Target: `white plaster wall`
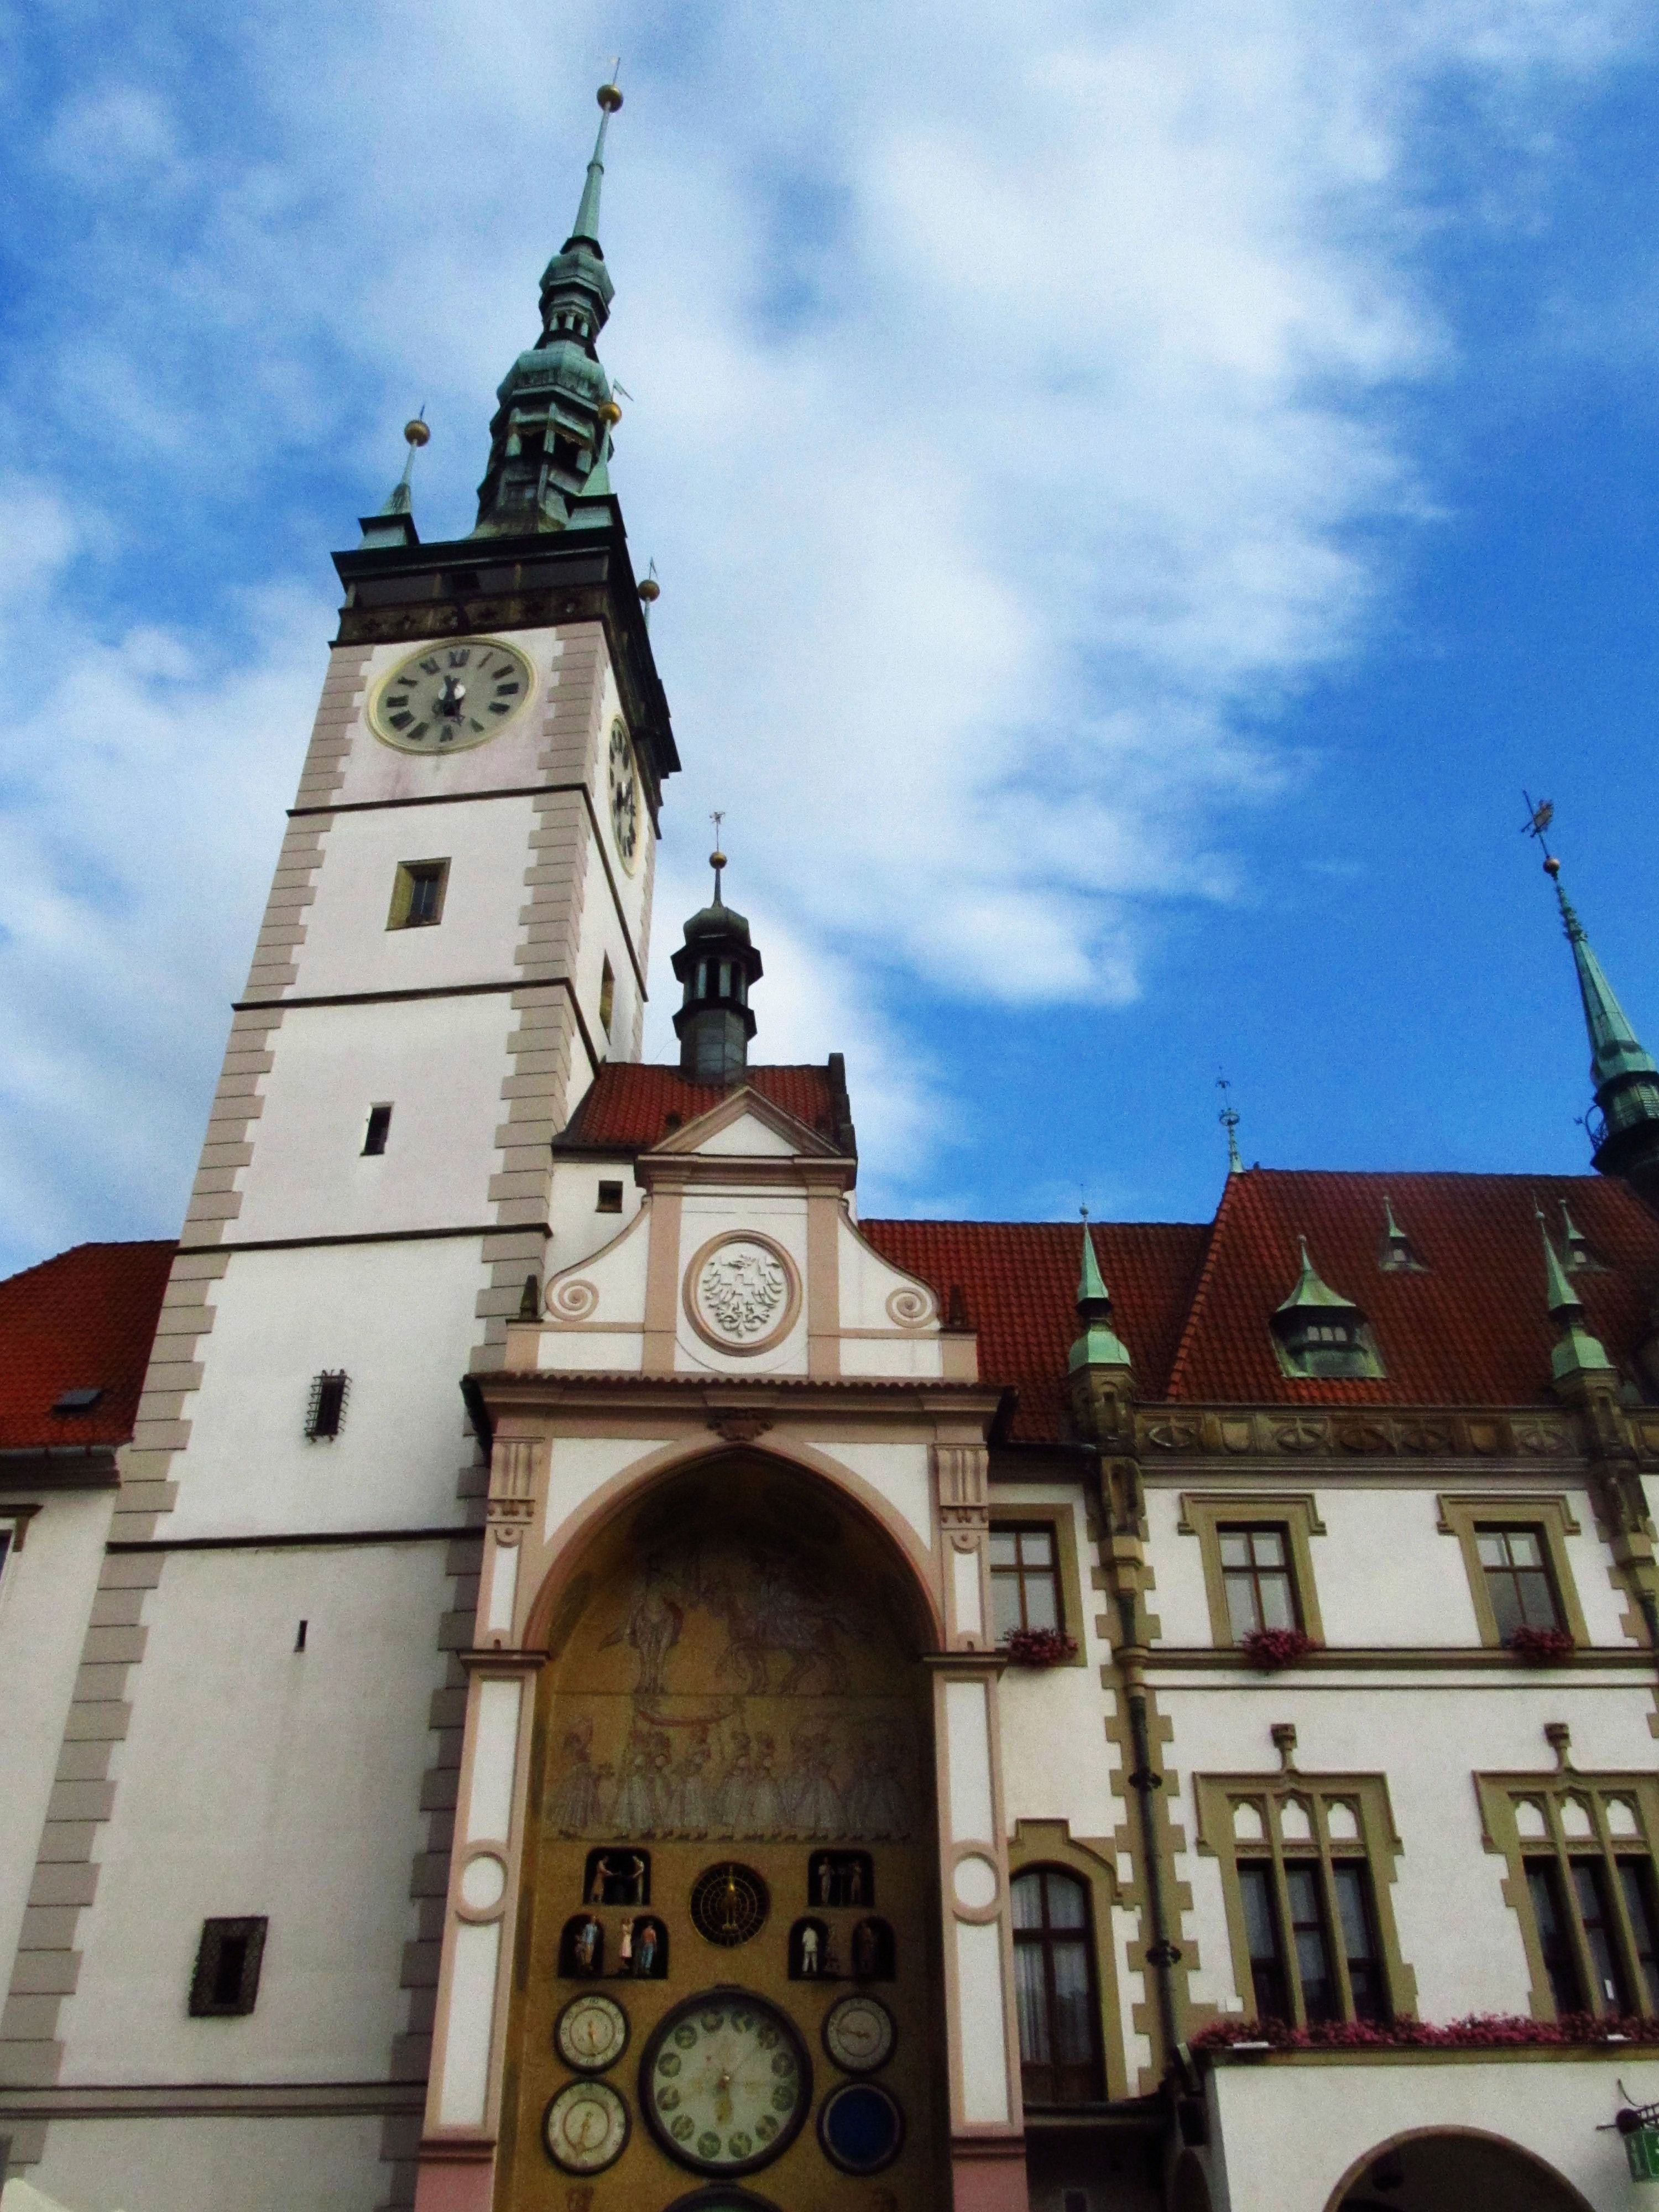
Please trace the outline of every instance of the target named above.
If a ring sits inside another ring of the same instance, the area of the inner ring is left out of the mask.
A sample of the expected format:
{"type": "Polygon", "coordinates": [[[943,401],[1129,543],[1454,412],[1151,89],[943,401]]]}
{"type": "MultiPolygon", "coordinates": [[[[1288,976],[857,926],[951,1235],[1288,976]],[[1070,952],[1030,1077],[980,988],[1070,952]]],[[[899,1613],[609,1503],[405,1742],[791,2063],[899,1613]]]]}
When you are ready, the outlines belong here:
{"type": "Polygon", "coordinates": [[[381,2121],[375,2116],[321,2117],[313,2114],[289,2118],[216,2117],[53,2122],[43,2163],[28,2172],[29,2182],[75,2212],[368,2212],[384,2199],[386,2172],[380,2159],[381,2121]]]}
{"type": "Polygon", "coordinates": [[[794,1158],[794,1146],[787,1138],[753,1114],[745,1112],[726,1126],[710,1132],[697,1146],[698,1153],[711,1157],[761,1158],[794,1158]]]}
{"type": "MultiPolygon", "coordinates": [[[[1479,1486],[1452,1476],[1416,1486],[1362,1486],[1359,1480],[1298,1482],[1288,1469],[1285,1477],[1238,1488],[1241,1504],[1265,1495],[1311,1496],[1327,1533],[1309,1540],[1324,1638],[1331,1646],[1409,1647],[1478,1646],[1480,1640],[1462,1547],[1455,1534],[1438,1528],[1440,1493],[1469,1496],[1479,1486]]],[[[1206,1647],[1212,1642],[1199,1535],[1176,1533],[1183,1488],[1214,1498],[1229,1486],[1198,1473],[1186,1485],[1148,1487],[1147,1509],[1156,1583],[1152,1601],[1164,1644],[1206,1647]]],[[[1622,1605],[1608,1578],[1609,1556],[1597,1537],[1588,1498],[1579,1485],[1543,1480],[1526,1484],[1529,1494],[1565,1497],[1581,1530],[1567,1540],[1571,1571],[1593,1643],[1629,1645],[1621,1625],[1622,1605]]],[[[1510,1504],[1516,1485],[1492,1488],[1493,1504],[1510,1504]]]]}
{"type": "MultiPolygon", "coordinates": [[[[671,1439],[556,1437],[551,1443],[544,1535],[550,1543],[558,1529],[598,1489],[629,1468],[668,1449],[671,1439]]],[[[534,1593],[526,1593],[525,1601],[527,1606],[534,1593]]]]}
{"type": "Polygon", "coordinates": [[[401,1947],[413,1934],[409,1875],[425,1833],[418,1798],[429,1754],[428,1702],[444,1672],[436,1635],[449,1590],[443,1541],[410,1545],[173,1553],[148,1605],[146,1657],[131,1679],[131,1728],[115,1754],[118,1820],[97,1832],[100,1867],[95,1908],[82,1919],[81,1979],[64,2012],[66,2082],[386,2080],[400,2014],[401,1947]],[[191,2020],[185,2008],[202,1919],[253,1913],[270,1917],[256,2010],[246,2018],[191,2020]],[[308,1621],[306,1652],[293,1650],[300,1619],[308,1621]]]}
{"type": "Polygon", "coordinates": [[[613,1161],[586,1160],[555,1165],[550,1217],[552,1235],[549,1249],[548,1273],[574,1267],[612,1242],[627,1227],[645,1202],[645,1194],[635,1179],[632,1158],[621,1155],[613,1161]],[[620,1215],[597,1211],[598,1188],[601,1181],[620,1182],[623,1188],[623,1210],[620,1215]]]}
{"type": "MultiPolygon", "coordinates": [[[[887,1309],[887,1299],[897,1291],[919,1293],[931,1327],[936,1333],[939,1316],[933,1292],[927,1285],[902,1273],[871,1248],[845,1218],[838,1224],[838,1271],[843,1328],[890,1329],[894,1322],[887,1309]]],[[[914,1371],[938,1373],[938,1366],[914,1371]]],[[[935,1360],[939,1358],[936,1338],[933,1346],[935,1360]]]]}
{"type": "Polygon", "coordinates": [[[652,1223],[636,1207],[618,1231],[615,1215],[597,1217],[612,1229],[611,1241],[584,1259],[564,1267],[546,1282],[544,1296],[548,1317],[540,1334],[537,1364],[543,1369],[579,1372],[601,1369],[639,1370],[643,1358],[642,1332],[652,1223]],[[561,1318],[563,1301],[580,1302],[589,1292],[594,1300],[568,1320],[561,1318]]]}
{"type": "Polygon", "coordinates": [[[235,1255],[213,1291],[214,1319],[201,1388],[187,1402],[190,1443],[172,1469],[181,1488],[167,1533],[173,1536],[442,1526],[457,1519],[456,1474],[473,1455],[459,1387],[477,1328],[473,1311],[482,1274],[479,1240],[460,1238],[235,1255]],[[302,1431],[313,1376],[341,1368],[351,1377],[343,1432],[332,1442],[307,1443],[302,1431]]]}
{"type": "MultiPolygon", "coordinates": [[[[616,844],[609,806],[608,752],[612,720],[621,715],[620,696],[613,668],[602,647],[603,702],[598,732],[598,752],[588,770],[606,855],[610,860],[624,921],[636,948],[646,942],[647,908],[652,880],[650,847],[654,836],[642,792],[635,870],[629,873],[616,844]]],[[[619,1027],[615,1031],[619,1039],[627,1033],[619,1027]]]]}
{"type": "Polygon", "coordinates": [[[329,828],[296,969],[295,994],[418,989],[511,979],[535,819],[532,799],[524,797],[338,815],[329,828]],[[441,921],[434,926],[387,927],[398,863],[447,859],[450,863],[441,921]]]}
{"type": "Polygon", "coordinates": [[[882,1338],[843,1337],[841,1346],[842,1371],[846,1375],[908,1377],[925,1380],[937,1378],[942,1371],[942,1354],[938,1337],[907,1337],[896,1333],[882,1338]]]}
{"type": "Polygon", "coordinates": [[[1659,2068],[1601,2057],[1552,2057],[1548,2060],[1366,2064],[1224,2065],[1213,2075],[1213,2092],[1220,2114],[1225,2188],[1215,2212],[1322,2212],[1348,2167],[1373,2147],[1405,2130],[1456,2126],[1495,2135],[1532,2151],[1579,2191],[1597,2212],[1625,2212],[1644,2194],[1631,2184],[1620,2138],[1606,2125],[1622,2100],[1617,2084],[1621,2075],[1635,2097],[1659,2097],[1659,2068]]]}
{"type": "MultiPolygon", "coordinates": [[[[0,1575],[0,1771],[6,1780],[0,1789],[0,1970],[9,1976],[98,1577],[112,1506],[112,1491],[34,1494],[42,1509],[28,1521],[23,1547],[12,1550],[0,1575]]],[[[6,1504],[0,1501],[0,1529],[7,1525],[6,1504]]]]}
{"type": "Polygon", "coordinates": [[[1416,1971],[1419,2016],[1442,2021],[1474,2011],[1527,2014],[1531,1998],[1520,1929],[1500,1890],[1505,1863],[1482,1845],[1474,1772],[1555,1771],[1554,1759],[1542,1735],[1546,1721],[1565,1720],[1571,1729],[1573,1764],[1586,1771],[1653,1768],[1650,1690],[1638,1683],[1541,1683],[1523,1672],[1449,1681],[1407,1674],[1320,1677],[1311,1668],[1288,1674],[1234,1689],[1194,1680],[1186,1687],[1159,1680],[1158,1705],[1175,1729],[1165,1755],[1170,1808],[1188,1839],[1177,1878],[1194,1881],[1194,1910],[1185,1933],[1197,1939],[1206,1995],[1217,2000],[1233,1990],[1228,1937],[1218,1885],[1206,1874],[1206,1856],[1198,1852],[1194,1775],[1280,1771],[1270,1728],[1287,1721],[1297,1728],[1296,1766],[1304,1773],[1383,1772],[1401,1848],[1389,1893],[1403,1960],[1416,1971]]]}
{"type": "Polygon", "coordinates": [[[675,1364],[678,1370],[754,1374],[805,1372],[807,1354],[806,1204],[805,1192],[717,1188],[687,1191],[683,1204],[679,1261],[681,1277],[676,1297],[677,1337],[675,1364]],[[709,1345],[694,1330],[684,1310],[684,1276],[703,1244],[716,1236],[757,1230],[781,1246],[793,1260],[801,1283],[802,1293],[797,1322],[777,1346],[759,1355],[728,1354],[709,1345]]]}
{"type": "Polygon", "coordinates": [[[507,1116],[501,1087],[510,1069],[507,1041],[518,1019],[507,993],[454,999],[291,1011],[276,1034],[273,1067],[264,1079],[263,1112],[253,1126],[253,1158],[241,1175],[242,1207],[230,1231],[232,1241],[484,1224],[493,1218],[489,1184],[500,1163],[495,1135],[507,1116]],[[362,1153],[369,1108],[379,1102],[394,1108],[385,1154],[366,1158],[362,1153]]]}
{"type": "Polygon", "coordinates": [[[1055,1520],[1070,1517],[1084,1588],[1064,1592],[1067,1631],[1077,1638],[1085,1664],[1036,1670],[1010,1666],[1000,1679],[999,1692],[1006,1812],[1011,1834],[1018,1820],[1066,1820],[1073,1837],[1097,1840],[1111,1836],[1126,1817],[1123,1801],[1113,1796],[1109,1779],[1120,1759],[1103,1732],[1109,1709],[1098,1670],[1109,1660],[1109,1648],[1094,1625],[1102,1603],[1090,1583],[1093,1553],[1083,1501],[1067,1488],[1023,1485],[992,1494],[993,1519],[1000,1498],[1051,1509],[1055,1520]]]}
{"type": "MultiPolygon", "coordinates": [[[[581,1010],[599,1059],[627,1058],[639,988],[629,950],[626,917],[630,907],[637,909],[638,901],[614,854],[607,862],[599,841],[587,839],[580,890],[580,926],[574,979],[581,1010]],[[611,1022],[608,1034],[600,1020],[604,963],[610,958],[616,985],[611,1022]]],[[[607,783],[599,787],[607,849],[614,843],[610,824],[607,783]]],[[[641,838],[651,834],[641,801],[641,838]]]]}
{"type": "Polygon", "coordinates": [[[916,1532],[930,1552],[933,1544],[932,1486],[927,1445],[921,1443],[865,1443],[830,1437],[812,1440],[827,1456],[838,1461],[871,1486],[916,1532]]]}

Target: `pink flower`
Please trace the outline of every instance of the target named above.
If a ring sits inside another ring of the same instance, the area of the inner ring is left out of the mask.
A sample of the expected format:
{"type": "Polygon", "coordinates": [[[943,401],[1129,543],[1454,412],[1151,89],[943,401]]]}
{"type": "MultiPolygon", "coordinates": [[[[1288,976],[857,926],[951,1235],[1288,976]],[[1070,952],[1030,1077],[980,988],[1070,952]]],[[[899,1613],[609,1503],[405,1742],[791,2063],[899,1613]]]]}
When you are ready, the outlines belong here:
{"type": "Polygon", "coordinates": [[[1075,1639],[1059,1629],[1021,1629],[1011,1634],[1005,1648],[1013,1663],[1031,1668],[1042,1668],[1066,1662],[1076,1656],[1078,1648],[1075,1639]]]}
{"type": "Polygon", "coordinates": [[[1321,1648],[1317,1642],[1300,1629],[1259,1628],[1249,1632],[1240,1641],[1239,1651],[1248,1662],[1264,1673],[1277,1671],[1291,1665],[1321,1648]]]}
{"type": "Polygon", "coordinates": [[[1555,1664],[1570,1656],[1577,1648],[1574,1638],[1566,1630],[1522,1626],[1514,1630],[1506,1640],[1507,1648],[1525,1662],[1538,1665],[1555,1664]]]}

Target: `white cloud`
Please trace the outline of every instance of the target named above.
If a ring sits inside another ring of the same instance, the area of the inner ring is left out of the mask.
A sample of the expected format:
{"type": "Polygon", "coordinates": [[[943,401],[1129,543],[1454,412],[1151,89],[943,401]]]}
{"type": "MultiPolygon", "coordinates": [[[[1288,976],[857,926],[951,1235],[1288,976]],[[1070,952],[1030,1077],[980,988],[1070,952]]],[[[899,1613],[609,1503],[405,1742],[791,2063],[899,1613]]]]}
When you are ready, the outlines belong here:
{"type": "Polygon", "coordinates": [[[172,523],[236,533],[232,593],[260,579],[326,496],[335,543],[398,467],[397,423],[423,399],[438,430],[416,483],[426,535],[468,528],[494,382],[533,331],[534,276],[574,204],[610,39],[629,51],[603,225],[619,298],[604,356],[632,392],[616,469],[639,561],[655,552],[665,582],[655,630],[688,769],[671,792],[659,945],[678,935],[674,896],[709,806],[728,808],[732,893],[756,917],[769,964],[762,1044],[769,1056],[847,1048],[866,1146],[924,1176],[940,1084],[896,1010],[905,992],[1120,1004],[1137,993],[1153,902],[1231,896],[1233,825],[1305,768],[1273,750],[1273,709],[1366,638],[1391,590],[1387,534],[1432,514],[1400,402],[1454,360],[1458,338],[1416,272],[1425,225],[1505,219],[1475,197],[1444,206],[1415,138],[1421,101],[1454,77],[1489,146],[1545,173],[1583,88],[1653,35],[1647,11],[1618,0],[1135,0],[777,9],[715,0],[667,36],[646,0],[566,7],[556,38],[529,0],[374,0],[243,16],[211,87],[160,5],[112,36],[100,76],[42,121],[37,157],[79,226],[41,331],[20,349],[1,407],[49,426],[54,459],[15,529],[0,526],[0,593],[36,593],[73,676],[52,712],[51,763],[15,728],[15,782],[0,808],[11,1061],[3,1099],[49,1237],[70,1205],[53,1147],[103,1148],[124,1219],[179,1183],[214,1027],[249,939],[328,624],[310,595],[209,601],[199,623],[106,625],[66,562],[75,529],[153,549],[172,523]],[[226,612],[255,660],[223,649],[226,612]]]}

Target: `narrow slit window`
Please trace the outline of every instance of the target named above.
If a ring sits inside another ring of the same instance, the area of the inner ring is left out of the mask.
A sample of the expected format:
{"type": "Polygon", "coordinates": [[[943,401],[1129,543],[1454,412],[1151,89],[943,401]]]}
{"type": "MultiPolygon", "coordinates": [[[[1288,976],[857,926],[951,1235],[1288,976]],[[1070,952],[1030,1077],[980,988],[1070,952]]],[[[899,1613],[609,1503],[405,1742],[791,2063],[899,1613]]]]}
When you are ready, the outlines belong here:
{"type": "Polygon", "coordinates": [[[623,1211],[623,1185],[620,1180],[602,1179],[599,1182],[596,1207],[596,1212],[619,1214],[623,1211]]]}
{"type": "Polygon", "coordinates": [[[393,1107],[388,1103],[372,1105],[368,1115],[362,1155],[368,1157],[381,1156],[386,1152],[393,1107]]]}
{"type": "Polygon", "coordinates": [[[350,1379],[343,1370],[325,1370],[313,1377],[304,1434],[309,1441],[332,1441],[341,1433],[343,1426],[350,1379]]]}
{"type": "Polygon", "coordinates": [[[1291,1862],[1285,1863],[1285,1876],[1292,1940],[1304,2011],[1310,2023],[1326,2023],[1341,2016],[1329,1941],[1320,1895],[1319,1869],[1316,1862],[1291,1862]]]}
{"type": "Polygon", "coordinates": [[[1239,1881],[1256,2018],[1289,2022],[1291,2018],[1285,1955],[1279,1933],[1278,1911],[1273,1893],[1272,1868],[1267,1863],[1247,1863],[1239,1868],[1239,1881]]]}
{"type": "Polygon", "coordinates": [[[446,859],[398,863],[387,927],[393,929],[436,926],[441,920],[450,861],[446,859]]]}
{"type": "Polygon", "coordinates": [[[1528,1888],[1544,1966],[1558,2016],[1583,2010],[1583,1998],[1565,1908],[1558,1869],[1553,1861],[1534,1860],[1527,1867],[1528,1888]]]}
{"type": "Polygon", "coordinates": [[[1573,1887],[1595,1983],[1593,2009],[1599,2014],[1622,2014],[1629,2009],[1623,1972],[1616,1947],[1606,1867],[1600,1858],[1575,1857],[1571,1863],[1573,1887]]]}

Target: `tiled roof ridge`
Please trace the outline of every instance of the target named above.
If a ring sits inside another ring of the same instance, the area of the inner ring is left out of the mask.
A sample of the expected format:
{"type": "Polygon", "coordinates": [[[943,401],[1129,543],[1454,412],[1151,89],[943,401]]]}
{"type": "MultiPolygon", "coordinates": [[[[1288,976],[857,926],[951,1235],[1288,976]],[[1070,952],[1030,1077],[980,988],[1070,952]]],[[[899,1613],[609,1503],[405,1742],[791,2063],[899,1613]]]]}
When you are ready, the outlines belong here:
{"type": "Polygon", "coordinates": [[[1229,1174],[1210,1227],[1210,1232],[1164,1386],[1164,1398],[1172,1400],[1179,1396],[1179,1386],[1190,1351],[1196,1341],[1202,1314],[1216,1277],[1216,1261],[1224,1223],[1231,1212],[1242,1200],[1235,1200],[1235,1188],[1242,1189],[1250,1175],[1275,1171],[1252,1168],[1229,1174]]]}
{"type": "Polygon", "coordinates": [[[92,1252],[135,1252],[177,1249],[178,1238],[105,1239],[87,1239],[56,1252],[0,1279],[0,1287],[18,1284],[50,1268],[56,1267],[82,1254],[92,1252]]]}
{"type": "MultiPolygon", "coordinates": [[[[1063,1230],[1076,1233],[1081,1223],[1062,1219],[992,1216],[951,1216],[874,1214],[860,1217],[860,1226],[896,1224],[921,1228],[1063,1230]]],[[[1106,1218],[1090,1216],[1090,1227],[1096,1230],[1209,1230],[1209,1221],[1158,1218],[1106,1218]]]]}

